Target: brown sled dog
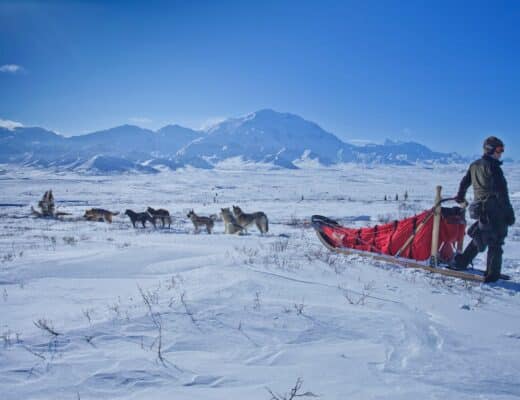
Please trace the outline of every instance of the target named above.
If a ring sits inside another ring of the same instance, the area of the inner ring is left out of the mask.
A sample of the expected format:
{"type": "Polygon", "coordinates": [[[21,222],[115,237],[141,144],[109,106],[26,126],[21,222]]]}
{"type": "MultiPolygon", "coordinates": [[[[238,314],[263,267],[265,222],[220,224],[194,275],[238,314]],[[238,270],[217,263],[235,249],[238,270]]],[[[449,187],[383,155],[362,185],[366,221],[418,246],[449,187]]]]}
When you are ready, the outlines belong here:
{"type": "Polygon", "coordinates": [[[171,218],[170,214],[167,210],[163,209],[155,209],[151,207],[147,207],[147,212],[151,215],[155,222],[159,219],[160,219],[162,223],[162,226],[164,229],[166,221],[168,224],[168,228],[170,228],[171,222],[171,218]]]}
{"type": "Polygon", "coordinates": [[[112,212],[104,209],[98,208],[92,208],[86,210],[83,217],[87,220],[90,221],[95,221],[112,223],[112,219],[114,215],[115,216],[119,214],[119,212],[112,212]]]}
{"type": "Polygon", "coordinates": [[[233,206],[233,212],[237,220],[238,224],[245,228],[251,224],[255,223],[257,227],[261,234],[268,232],[268,218],[264,212],[244,213],[239,206],[233,206]]]}
{"type": "Polygon", "coordinates": [[[136,228],[136,222],[140,222],[141,223],[143,228],[145,228],[146,224],[147,220],[148,221],[156,228],[155,220],[152,217],[148,212],[141,212],[137,213],[132,210],[128,209],[124,212],[130,219],[134,228],[136,228]]]}
{"type": "Polygon", "coordinates": [[[212,218],[204,216],[199,216],[195,214],[194,210],[190,210],[187,215],[187,216],[192,222],[195,228],[195,232],[198,233],[199,231],[199,226],[205,226],[208,234],[211,234],[214,226],[214,221],[212,218]]]}

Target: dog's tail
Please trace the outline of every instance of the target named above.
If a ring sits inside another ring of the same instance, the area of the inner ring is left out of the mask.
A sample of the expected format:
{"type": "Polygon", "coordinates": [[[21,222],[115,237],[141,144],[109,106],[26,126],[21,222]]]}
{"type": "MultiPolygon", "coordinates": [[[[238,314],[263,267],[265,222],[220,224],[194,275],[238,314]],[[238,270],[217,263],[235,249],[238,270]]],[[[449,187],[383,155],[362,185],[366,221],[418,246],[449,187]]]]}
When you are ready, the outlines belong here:
{"type": "Polygon", "coordinates": [[[118,211],[114,212],[112,212],[112,215],[115,216],[120,214],[120,212],[118,211]]]}
{"type": "Polygon", "coordinates": [[[217,221],[218,219],[218,215],[216,214],[213,214],[209,215],[209,218],[214,221],[217,221]]]}
{"type": "Polygon", "coordinates": [[[256,220],[256,225],[259,231],[263,234],[263,233],[267,233],[269,229],[269,225],[267,215],[264,213],[263,212],[259,219],[256,220]]]}

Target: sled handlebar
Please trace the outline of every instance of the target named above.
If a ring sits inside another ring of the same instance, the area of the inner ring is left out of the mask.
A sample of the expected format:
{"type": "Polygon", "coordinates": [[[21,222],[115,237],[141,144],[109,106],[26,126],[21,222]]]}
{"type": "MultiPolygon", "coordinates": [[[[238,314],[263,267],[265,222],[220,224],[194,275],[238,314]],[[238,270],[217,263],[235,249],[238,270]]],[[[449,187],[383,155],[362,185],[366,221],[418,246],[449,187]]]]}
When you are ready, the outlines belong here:
{"type": "MultiPolygon", "coordinates": [[[[438,207],[440,205],[445,202],[450,201],[456,201],[457,196],[454,197],[444,198],[437,202],[433,207],[434,208],[438,207]]],[[[456,203],[461,205],[461,208],[466,208],[468,205],[467,201],[465,201],[461,203],[456,203]]]]}

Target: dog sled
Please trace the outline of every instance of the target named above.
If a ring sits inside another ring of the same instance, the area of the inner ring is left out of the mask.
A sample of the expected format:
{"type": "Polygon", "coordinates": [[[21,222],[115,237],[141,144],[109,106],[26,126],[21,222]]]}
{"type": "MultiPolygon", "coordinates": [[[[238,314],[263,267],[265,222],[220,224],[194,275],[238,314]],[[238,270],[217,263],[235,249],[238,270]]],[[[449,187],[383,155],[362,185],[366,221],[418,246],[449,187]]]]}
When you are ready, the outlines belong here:
{"type": "MultiPolygon", "coordinates": [[[[434,273],[477,282],[484,282],[484,271],[476,269],[458,270],[450,269],[449,265],[455,254],[462,251],[466,225],[465,216],[465,209],[461,207],[443,207],[442,204],[454,199],[450,198],[442,199],[441,194],[442,187],[438,186],[436,196],[435,205],[431,208],[409,218],[371,227],[359,228],[350,228],[342,226],[334,220],[318,215],[312,216],[312,225],[315,230],[320,241],[330,250],[337,253],[349,255],[357,255],[392,264],[396,264],[404,267],[421,269],[434,273]]],[[[500,279],[509,279],[507,275],[502,275],[500,279]]]]}

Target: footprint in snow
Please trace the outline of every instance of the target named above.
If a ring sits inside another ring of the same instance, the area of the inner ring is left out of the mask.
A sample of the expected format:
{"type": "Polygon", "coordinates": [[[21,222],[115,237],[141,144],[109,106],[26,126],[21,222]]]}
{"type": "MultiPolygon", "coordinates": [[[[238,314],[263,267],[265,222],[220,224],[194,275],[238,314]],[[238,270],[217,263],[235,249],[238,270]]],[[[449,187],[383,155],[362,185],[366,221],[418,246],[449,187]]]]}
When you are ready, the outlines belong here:
{"type": "Polygon", "coordinates": [[[192,378],[191,382],[184,384],[184,386],[196,386],[200,385],[209,386],[216,386],[222,381],[223,377],[219,376],[204,375],[198,376],[200,375],[197,375],[192,378]]]}
{"type": "Polygon", "coordinates": [[[520,333],[506,333],[506,336],[513,339],[519,339],[520,341],[520,333]]]}

